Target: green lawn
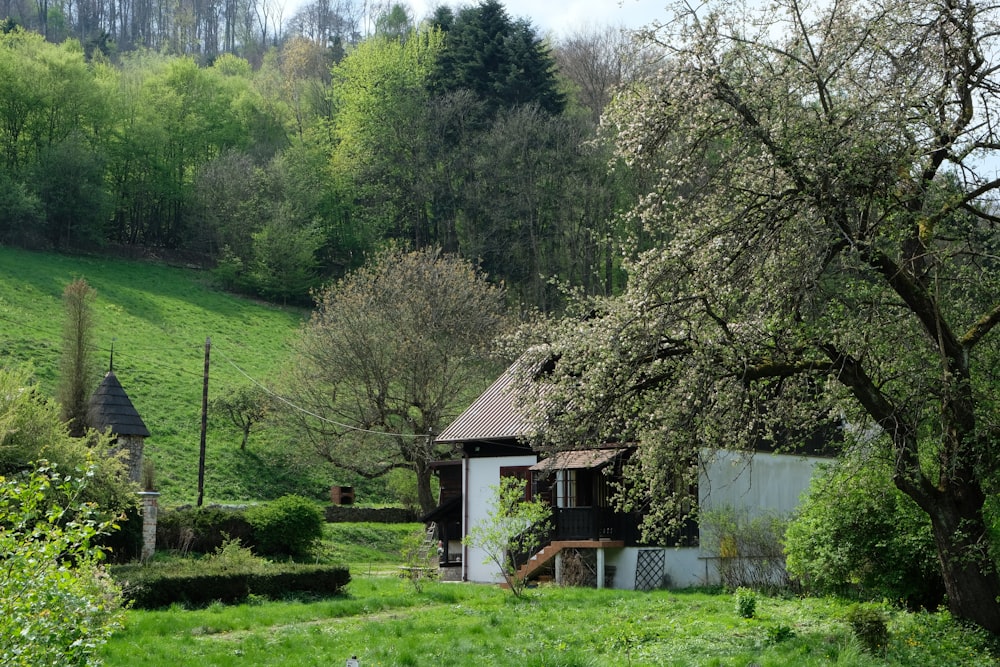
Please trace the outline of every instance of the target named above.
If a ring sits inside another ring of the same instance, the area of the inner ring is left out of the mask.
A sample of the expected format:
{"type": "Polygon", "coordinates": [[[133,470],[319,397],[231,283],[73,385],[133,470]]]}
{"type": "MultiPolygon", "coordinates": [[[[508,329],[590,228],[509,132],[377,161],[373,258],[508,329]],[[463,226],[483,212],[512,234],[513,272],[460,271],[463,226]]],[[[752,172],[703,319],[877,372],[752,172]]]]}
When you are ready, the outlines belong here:
{"type": "MultiPolygon", "coordinates": [[[[106,371],[113,342],[115,372],[151,432],[145,452],[157,467],[164,505],[192,502],[197,495],[197,472],[206,338],[212,339],[209,394],[212,399],[251,379],[270,382],[290,356],[290,343],[307,312],[269,305],[217,291],[208,272],[117,259],[34,253],[0,247],[0,364],[31,364],[43,391],[51,396],[57,380],[63,318],[62,291],[69,282],[82,276],[96,291],[94,344],[102,375],[106,371]]],[[[239,451],[239,435],[221,415],[209,414],[205,493],[209,501],[260,499],[292,491],[319,497],[330,483],[349,483],[288,469],[271,446],[278,434],[255,433],[246,452],[239,451]]]]}
{"type": "Polygon", "coordinates": [[[397,577],[355,577],[344,597],[314,602],[278,602],[188,611],[179,608],[154,612],[129,611],[126,630],[115,636],[102,653],[107,665],[124,667],[201,665],[296,667],[342,665],[355,654],[363,667],[425,666],[430,667],[547,667],[640,665],[766,667],[837,665],[852,666],[895,665],[976,667],[996,664],[980,634],[960,629],[944,615],[892,613],[890,645],[884,657],[864,654],[843,618],[850,604],[835,600],[760,598],[755,620],[739,618],[731,594],[696,592],[642,592],[546,587],[531,590],[528,599],[518,600],[496,587],[467,584],[432,583],[419,594],[397,577]]]}

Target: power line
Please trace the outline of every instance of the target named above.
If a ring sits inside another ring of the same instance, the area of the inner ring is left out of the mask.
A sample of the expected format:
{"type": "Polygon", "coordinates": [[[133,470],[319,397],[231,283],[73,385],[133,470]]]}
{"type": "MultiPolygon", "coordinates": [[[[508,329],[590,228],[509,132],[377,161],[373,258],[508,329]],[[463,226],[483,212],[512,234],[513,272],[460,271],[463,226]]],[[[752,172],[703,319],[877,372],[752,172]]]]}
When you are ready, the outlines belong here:
{"type": "Polygon", "coordinates": [[[234,368],[256,386],[272,397],[280,401],[295,410],[321,421],[338,427],[357,432],[361,432],[380,436],[403,437],[416,439],[428,437],[420,434],[406,434],[372,430],[363,428],[340,422],[324,417],[298,405],[268,388],[251,376],[234,362],[223,352],[214,347],[212,348],[219,354],[234,368]]]}

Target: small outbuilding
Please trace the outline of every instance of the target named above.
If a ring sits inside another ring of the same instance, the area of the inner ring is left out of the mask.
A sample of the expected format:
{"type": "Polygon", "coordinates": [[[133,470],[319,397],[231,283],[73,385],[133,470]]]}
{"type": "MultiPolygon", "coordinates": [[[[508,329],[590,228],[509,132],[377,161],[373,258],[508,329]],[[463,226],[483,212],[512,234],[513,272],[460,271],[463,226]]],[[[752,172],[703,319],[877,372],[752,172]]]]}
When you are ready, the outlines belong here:
{"type": "Polygon", "coordinates": [[[113,371],[109,371],[104,378],[89,401],[88,422],[90,426],[103,432],[110,432],[118,446],[126,451],[129,479],[139,483],[142,475],[144,440],[151,434],[113,371]]]}

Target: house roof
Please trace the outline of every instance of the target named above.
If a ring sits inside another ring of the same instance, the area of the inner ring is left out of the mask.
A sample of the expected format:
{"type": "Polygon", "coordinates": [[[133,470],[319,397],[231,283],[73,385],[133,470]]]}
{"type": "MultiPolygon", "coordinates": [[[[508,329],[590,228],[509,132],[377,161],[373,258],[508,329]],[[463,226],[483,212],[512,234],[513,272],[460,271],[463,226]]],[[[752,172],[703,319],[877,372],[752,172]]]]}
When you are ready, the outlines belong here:
{"type": "Polygon", "coordinates": [[[525,361],[521,358],[510,367],[436,438],[437,443],[460,443],[489,440],[506,439],[518,439],[528,435],[530,426],[528,421],[515,406],[515,398],[520,388],[518,383],[522,382],[525,361]]]}
{"type": "Polygon", "coordinates": [[[100,430],[107,430],[116,435],[131,435],[149,437],[150,433],[113,371],[109,371],[91,397],[89,405],[89,422],[91,426],[100,430]]]}
{"type": "Polygon", "coordinates": [[[534,472],[548,472],[556,470],[579,469],[588,469],[599,468],[608,463],[626,450],[626,448],[612,448],[606,449],[571,450],[556,452],[531,467],[530,470],[534,472]]]}

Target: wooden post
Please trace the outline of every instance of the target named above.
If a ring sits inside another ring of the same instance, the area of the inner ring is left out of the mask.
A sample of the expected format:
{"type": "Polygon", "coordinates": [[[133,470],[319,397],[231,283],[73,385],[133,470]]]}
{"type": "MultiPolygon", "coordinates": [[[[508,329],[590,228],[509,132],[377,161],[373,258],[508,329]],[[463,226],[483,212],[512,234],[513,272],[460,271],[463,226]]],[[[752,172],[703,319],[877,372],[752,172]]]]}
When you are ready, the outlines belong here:
{"type": "Polygon", "coordinates": [[[207,336],[205,344],[204,371],[202,403],[201,426],[199,460],[197,506],[200,508],[203,504],[206,449],[206,443],[208,400],[208,390],[210,359],[211,339],[207,336]]]}

